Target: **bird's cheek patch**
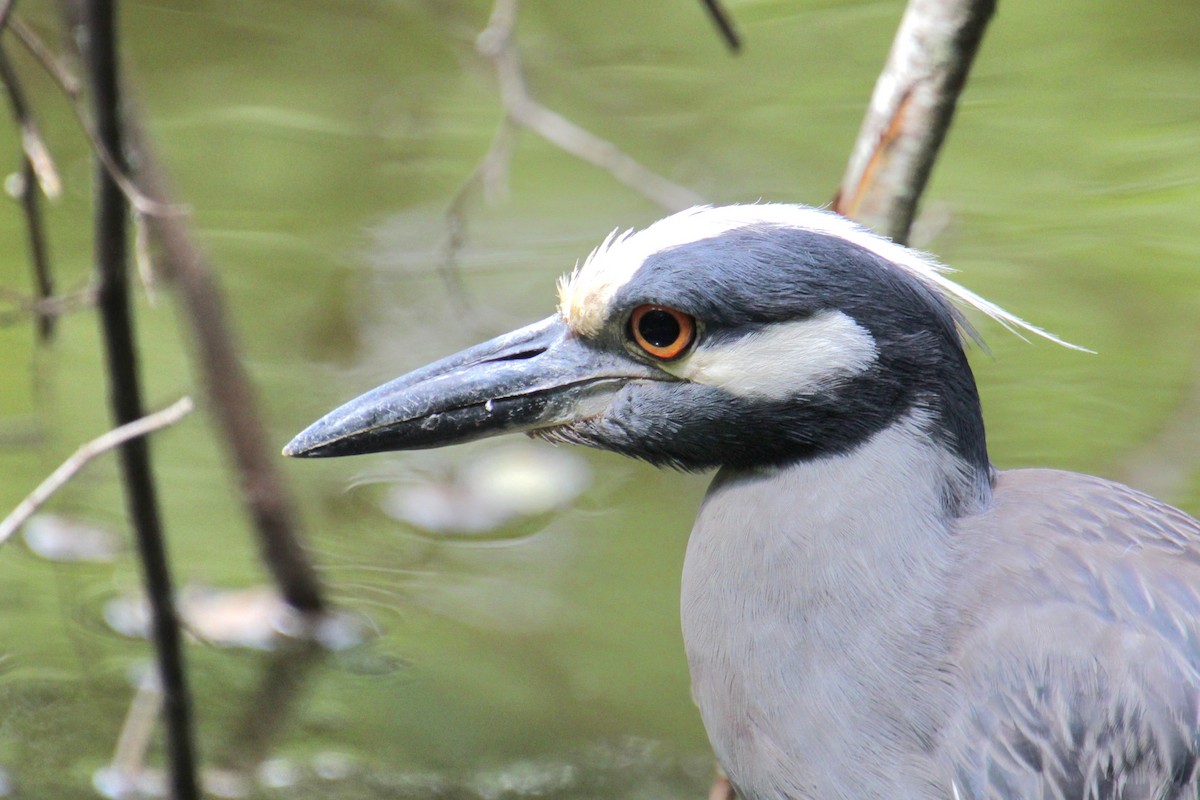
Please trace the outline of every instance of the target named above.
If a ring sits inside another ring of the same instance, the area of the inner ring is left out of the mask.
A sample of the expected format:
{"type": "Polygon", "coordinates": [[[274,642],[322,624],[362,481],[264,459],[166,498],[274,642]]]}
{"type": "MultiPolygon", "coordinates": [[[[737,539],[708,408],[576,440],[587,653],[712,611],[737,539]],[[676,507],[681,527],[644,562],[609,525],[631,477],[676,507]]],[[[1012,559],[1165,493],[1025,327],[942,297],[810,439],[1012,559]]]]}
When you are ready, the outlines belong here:
{"type": "Polygon", "coordinates": [[[774,400],[813,394],[830,388],[838,382],[868,369],[878,358],[878,350],[873,335],[849,316],[839,311],[824,311],[804,320],[775,324],[732,341],[701,345],[690,355],[676,362],[664,364],[662,368],[683,379],[716,387],[740,396],[774,400]]]}

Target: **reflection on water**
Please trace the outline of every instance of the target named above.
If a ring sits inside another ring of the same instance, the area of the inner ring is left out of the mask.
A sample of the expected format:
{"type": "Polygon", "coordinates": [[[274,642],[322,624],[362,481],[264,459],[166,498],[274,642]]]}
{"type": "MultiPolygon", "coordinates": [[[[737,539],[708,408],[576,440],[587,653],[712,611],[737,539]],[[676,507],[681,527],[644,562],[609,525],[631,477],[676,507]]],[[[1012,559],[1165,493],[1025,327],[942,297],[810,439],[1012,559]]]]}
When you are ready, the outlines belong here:
{"type": "MultiPolygon", "coordinates": [[[[491,481],[497,445],[482,443],[449,452],[290,464],[315,557],[336,601],[370,629],[362,646],[332,653],[279,646],[267,653],[191,642],[188,655],[209,788],[220,797],[685,797],[706,791],[711,761],[689,694],[676,616],[683,545],[705,482],[590,452],[542,450],[520,475],[528,496],[491,481]]],[[[500,114],[491,79],[471,48],[489,10],[482,3],[212,4],[159,0],[123,5],[129,61],[164,156],[215,260],[278,443],[327,410],[392,376],[553,311],[553,282],[614,228],[645,224],[661,214],[608,177],[528,135],[517,137],[507,201],[469,206],[466,245],[457,258],[466,305],[449,296],[438,270],[446,235],[441,212],[487,148],[500,114]]],[[[1011,0],[993,25],[930,190],[927,247],[960,270],[963,284],[1099,355],[1086,356],[983,328],[993,355],[975,354],[995,460],[1002,466],[1052,465],[1164,483],[1165,498],[1200,512],[1200,478],[1192,442],[1200,343],[1200,57],[1200,7],[1189,4],[1011,0]]],[[[836,185],[902,4],[790,2],[733,4],[747,50],[730,59],[696,7],[615,2],[586,15],[572,4],[528,4],[518,31],[530,84],[543,101],[712,200],[827,200],[836,185]]],[[[149,723],[153,689],[128,676],[149,651],[101,622],[105,602],[138,594],[138,565],[108,539],[72,551],[27,531],[27,547],[0,550],[0,795],[83,797],[153,788],[161,766],[161,730],[149,723]],[[64,561],[52,553],[87,551],[113,558],[64,561]],[[142,727],[123,725],[139,702],[142,727]]],[[[94,321],[86,312],[65,319],[55,348],[35,352],[26,327],[0,328],[7,357],[0,366],[0,506],[10,508],[69,452],[107,427],[94,321]]],[[[171,551],[181,586],[259,587],[265,579],[212,430],[200,415],[153,439],[171,551]]],[[[28,63],[19,60],[65,180],[63,200],[49,211],[53,252],[64,288],[87,285],[89,164],[72,122],[28,63]]],[[[139,330],[152,406],[196,391],[170,301],[140,308],[139,330]]],[[[54,513],[125,536],[115,464],[100,460],[53,501],[54,513]]],[[[25,286],[21,222],[12,209],[0,219],[8,243],[2,285],[25,286]]],[[[254,604],[224,607],[233,630],[255,617],[254,604]]],[[[53,10],[30,2],[20,10],[51,31],[53,10]]]]}
{"type": "MultiPolygon", "coordinates": [[[[484,449],[438,476],[401,478],[395,482],[381,502],[381,508],[389,517],[424,530],[445,535],[480,535],[497,532],[533,517],[539,517],[566,506],[585,490],[590,477],[586,461],[576,453],[519,440],[484,449]]],[[[512,530],[503,530],[506,536],[512,536],[512,530]]]]}
{"type": "Polygon", "coordinates": [[[98,525],[56,514],[37,514],[30,518],[21,529],[22,538],[26,546],[34,553],[44,559],[61,562],[93,562],[106,563],[114,560],[121,554],[122,542],[114,532],[98,525]]]}

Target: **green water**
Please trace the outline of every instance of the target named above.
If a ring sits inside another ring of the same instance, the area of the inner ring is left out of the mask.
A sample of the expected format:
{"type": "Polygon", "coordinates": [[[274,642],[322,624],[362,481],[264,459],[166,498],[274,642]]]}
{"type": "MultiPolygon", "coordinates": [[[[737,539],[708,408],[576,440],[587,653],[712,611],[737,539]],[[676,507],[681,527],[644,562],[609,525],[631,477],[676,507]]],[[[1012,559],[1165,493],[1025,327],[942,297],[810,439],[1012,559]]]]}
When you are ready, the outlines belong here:
{"type": "MultiPolygon", "coordinates": [[[[278,444],[346,398],[437,356],[550,313],[554,280],[614,227],[646,224],[662,214],[649,202],[528,133],[517,139],[507,199],[473,202],[459,271],[473,310],[461,311],[438,274],[445,205],[487,148],[500,113],[489,71],[471,47],[490,10],[485,3],[156,0],[121,6],[129,72],[201,240],[217,264],[240,340],[278,444]]],[[[303,666],[292,703],[257,700],[296,659],[195,644],[187,648],[205,764],[254,771],[264,758],[291,778],[247,784],[257,796],[694,797],[706,790],[710,757],[689,693],[677,622],[678,579],[686,535],[705,482],[587,451],[593,486],[568,509],[485,540],[429,537],[382,514],[380,477],[434,471],[479,451],[462,450],[285,465],[330,594],[378,633],[368,644],[303,666]]],[[[1200,512],[1200,460],[1184,446],[1200,411],[1200,7],[1193,2],[1002,1],[926,199],[923,245],[960,270],[965,285],[1098,354],[1088,356],[983,326],[992,352],[974,357],[997,465],[1051,465],[1131,479],[1194,513],[1200,512]]],[[[785,199],[820,204],[832,197],[901,11],[901,2],[730,2],[747,50],[731,59],[694,3],[527,3],[518,34],[530,85],[542,101],[714,202],[785,199]]],[[[0,555],[0,766],[22,797],[93,797],[92,774],[109,761],[132,694],[129,671],[148,657],[147,645],[112,634],[101,618],[106,602],[139,587],[137,566],[128,553],[110,565],[53,564],[13,541],[0,555]]],[[[11,508],[69,452],[109,426],[95,317],[84,312],[65,319],[53,348],[35,347],[29,324],[0,327],[0,508],[11,508]]],[[[265,580],[214,431],[204,411],[153,440],[172,558],[179,581],[237,588],[265,580]]],[[[65,196],[48,213],[59,285],[77,290],[89,281],[89,163],[77,129],[51,85],[5,36],[65,178],[65,196]]],[[[166,293],[138,300],[138,323],[149,404],[160,408],[185,393],[201,398],[176,302],[166,293]]],[[[114,460],[99,461],[55,498],[52,509],[122,529],[123,505],[114,460]]],[[[0,286],[27,287],[22,222],[13,203],[0,218],[0,286]]],[[[28,1],[19,9],[53,40],[53,6],[28,1]]],[[[16,165],[15,137],[4,129],[0,149],[16,165]]]]}

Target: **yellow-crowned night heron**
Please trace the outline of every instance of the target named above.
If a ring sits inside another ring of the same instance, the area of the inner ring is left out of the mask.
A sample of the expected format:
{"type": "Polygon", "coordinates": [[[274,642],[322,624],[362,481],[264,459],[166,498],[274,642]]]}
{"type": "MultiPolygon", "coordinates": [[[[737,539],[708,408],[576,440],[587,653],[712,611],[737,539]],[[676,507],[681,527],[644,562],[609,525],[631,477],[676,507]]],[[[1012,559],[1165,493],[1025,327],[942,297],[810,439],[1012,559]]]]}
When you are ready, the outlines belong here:
{"type": "Polygon", "coordinates": [[[558,314],[387,383],[332,412],[287,445],[289,456],[332,456],[445,445],[514,430],[596,447],[687,470],[719,468],[690,536],[683,579],[682,624],[696,701],[717,756],[740,795],[748,800],[943,798],[1197,798],[1196,762],[1200,724],[1200,523],[1163,502],[1101,478],[1045,469],[996,472],[988,460],[979,400],[960,336],[967,327],[951,300],[977,308],[1008,325],[1029,326],[946,279],[933,261],[830,214],[805,207],[766,204],[691,209],[637,232],[609,236],[561,286],[558,314]]]}

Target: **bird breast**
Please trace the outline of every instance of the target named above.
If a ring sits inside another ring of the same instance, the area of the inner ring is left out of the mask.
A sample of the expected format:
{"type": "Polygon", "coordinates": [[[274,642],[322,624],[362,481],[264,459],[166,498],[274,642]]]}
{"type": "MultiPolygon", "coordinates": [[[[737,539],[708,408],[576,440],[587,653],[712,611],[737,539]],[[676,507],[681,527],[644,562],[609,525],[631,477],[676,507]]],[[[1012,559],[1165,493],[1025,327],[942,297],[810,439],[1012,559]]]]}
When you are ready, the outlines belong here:
{"type": "Polygon", "coordinates": [[[948,709],[944,674],[946,629],[943,596],[952,559],[950,522],[943,508],[947,485],[964,473],[949,454],[919,434],[917,421],[909,418],[881,432],[853,452],[770,471],[718,474],[705,500],[689,542],[683,577],[682,624],[695,698],[718,758],[743,798],[933,797],[928,755],[931,737],[948,709]]]}

